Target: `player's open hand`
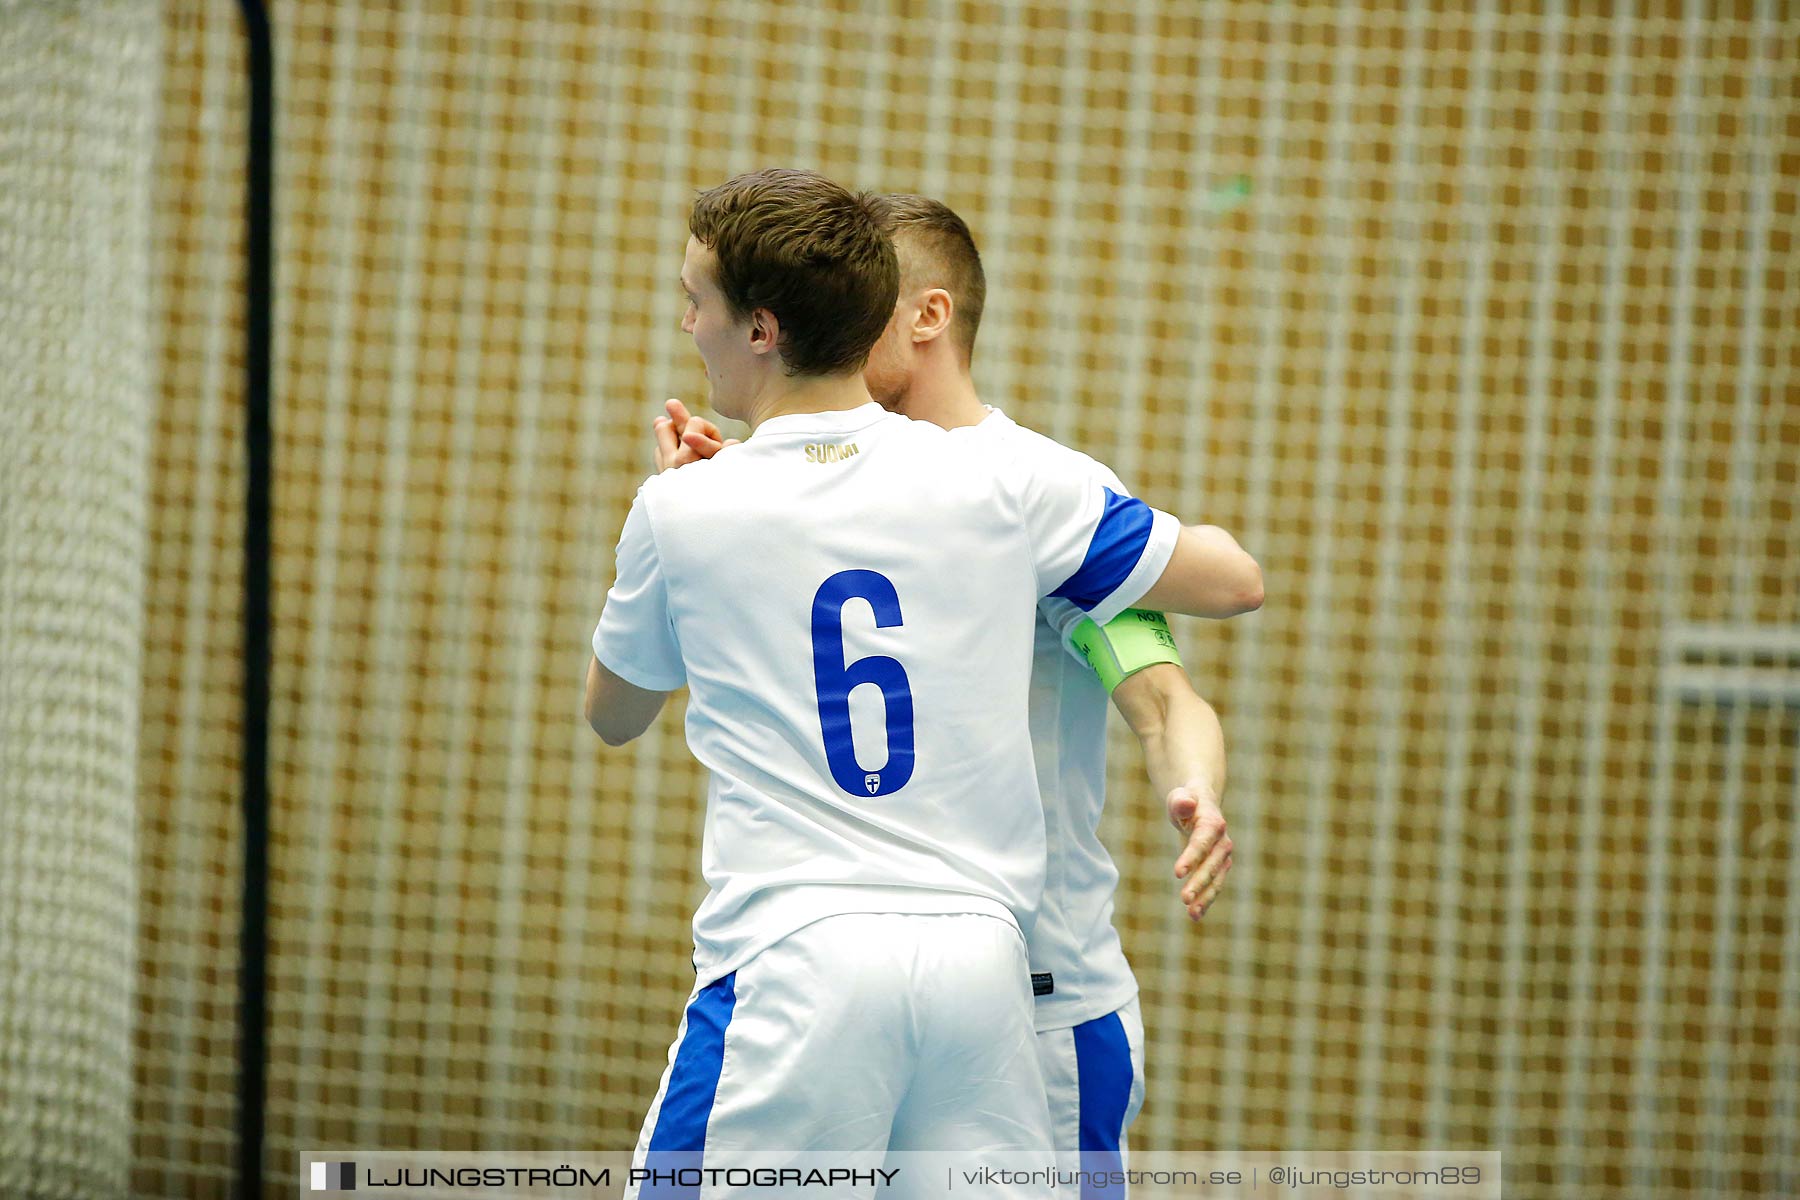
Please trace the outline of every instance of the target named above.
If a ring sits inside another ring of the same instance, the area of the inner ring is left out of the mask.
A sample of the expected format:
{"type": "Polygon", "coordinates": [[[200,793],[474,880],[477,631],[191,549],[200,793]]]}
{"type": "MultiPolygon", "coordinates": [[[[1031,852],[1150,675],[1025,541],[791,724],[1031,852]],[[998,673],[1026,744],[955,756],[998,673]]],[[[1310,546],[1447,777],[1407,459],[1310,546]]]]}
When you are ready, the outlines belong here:
{"type": "Polygon", "coordinates": [[[1200,785],[1173,789],[1167,797],[1167,811],[1172,824],[1187,837],[1186,844],[1176,860],[1174,875],[1182,881],[1180,898],[1191,920],[1198,921],[1213,903],[1232,864],[1232,843],[1226,831],[1226,822],[1211,787],[1200,785]]]}
{"type": "Polygon", "coordinates": [[[655,465],[658,472],[676,468],[703,459],[710,458],[725,446],[737,443],[738,439],[725,439],[718,427],[708,420],[690,414],[682,400],[670,398],[665,404],[666,415],[660,416],[654,422],[656,449],[655,465]]]}

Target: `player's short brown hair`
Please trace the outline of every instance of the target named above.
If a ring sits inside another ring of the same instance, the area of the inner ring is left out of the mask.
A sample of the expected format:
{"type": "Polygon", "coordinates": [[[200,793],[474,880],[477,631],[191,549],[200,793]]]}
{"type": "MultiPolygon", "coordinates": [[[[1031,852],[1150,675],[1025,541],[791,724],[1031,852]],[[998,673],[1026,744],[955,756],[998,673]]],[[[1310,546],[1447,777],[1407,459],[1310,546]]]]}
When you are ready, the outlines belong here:
{"type": "Polygon", "coordinates": [[[968,226],[958,214],[942,202],[917,194],[889,193],[875,197],[877,209],[889,234],[894,238],[902,265],[902,277],[913,283],[931,283],[950,292],[953,304],[952,334],[961,350],[965,364],[970,361],[985,302],[986,283],[980,256],[968,226]]]}
{"type": "Polygon", "coordinates": [[[772,168],[737,176],[698,195],[688,225],[694,237],[714,252],[719,287],[735,318],[743,320],[759,307],[773,313],[782,334],[778,350],[790,375],[827,375],[859,372],[894,311],[900,271],[891,238],[879,223],[869,194],[854,194],[815,172],[772,168]]]}

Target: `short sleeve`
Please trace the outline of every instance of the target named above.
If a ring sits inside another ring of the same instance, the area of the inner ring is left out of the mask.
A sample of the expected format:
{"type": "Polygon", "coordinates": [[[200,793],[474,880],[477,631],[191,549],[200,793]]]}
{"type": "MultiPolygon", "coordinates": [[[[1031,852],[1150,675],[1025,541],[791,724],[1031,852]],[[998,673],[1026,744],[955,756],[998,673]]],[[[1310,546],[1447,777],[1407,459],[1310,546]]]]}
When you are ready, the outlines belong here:
{"type": "Polygon", "coordinates": [[[664,575],[642,489],[623,524],[616,554],[615,576],[592,640],[593,652],[601,664],[616,675],[639,688],[670,692],[686,683],[686,673],[674,627],[664,575]]]}
{"type": "MultiPolygon", "coordinates": [[[[1039,600],[1039,610],[1044,620],[1059,637],[1067,654],[1087,668],[1087,660],[1081,649],[1074,645],[1073,634],[1082,622],[1089,619],[1088,612],[1067,600],[1056,596],[1046,596],[1039,600]]],[[[1132,495],[1129,489],[1107,465],[1083,455],[1078,458],[1093,480],[1105,488],[1121,496],[1128,497],[1132,495]]],[[[1075,452],[1065,451],[1073,458],[1075,452]]]]}
{"type": "Polygon", "coordinates": [[[1062,600],[1102,625],[1133,605],[1159,579],[1172,554],[1181,527],[1173,516],[1093,482],[1072,479],[1053,471],[1025,469],[1022,517],[1030,530],[1041,596],[1062,600]]]}

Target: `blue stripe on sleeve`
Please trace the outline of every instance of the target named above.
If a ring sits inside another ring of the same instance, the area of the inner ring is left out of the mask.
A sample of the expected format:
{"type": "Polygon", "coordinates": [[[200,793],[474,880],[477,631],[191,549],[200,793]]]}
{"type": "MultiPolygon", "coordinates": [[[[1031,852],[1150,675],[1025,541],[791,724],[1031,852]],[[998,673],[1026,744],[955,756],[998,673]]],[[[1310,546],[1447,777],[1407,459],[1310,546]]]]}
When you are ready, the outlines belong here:
{"type": "MultiPolygon", "coordinates": [[[[645,1167],[664,1173],[701,1166],[707,1129],[722,1070],[725,1034],[735,1006],[735,972],[709,983],[687,1007],[687,1025],[648,1146],[645,1167]]],[[[640,1191],[641,1200],[692,1200],[699,1189],[651,1177],[640,1191]]]]}
{"type": "Polygon", "coordinates": [[[1121,496],[1104,488],[1106,498],[1105,507],[1080,567],[1050,595],[1070,601],[1085,611],[1092,610],[1120,586],[1136,567],[1149,541],[1153,523],[1152,510],[1139,499],[1121,496]]]}
{"type": "Polygon", "coordinates": [[[1116,1012],[1074,1027],[1072,1031],[1077,1060],[1078,1136],[1082,1171],[1086,1174],[1081,1187],[1081,1200],[1117,1200],[1124,1195],[1124,1188],[1100,1181],[1122,1169],[1121,1141],[1133,1083],[1133,1070],[1129,1042],[1122,1022],[1116,1012]]]}

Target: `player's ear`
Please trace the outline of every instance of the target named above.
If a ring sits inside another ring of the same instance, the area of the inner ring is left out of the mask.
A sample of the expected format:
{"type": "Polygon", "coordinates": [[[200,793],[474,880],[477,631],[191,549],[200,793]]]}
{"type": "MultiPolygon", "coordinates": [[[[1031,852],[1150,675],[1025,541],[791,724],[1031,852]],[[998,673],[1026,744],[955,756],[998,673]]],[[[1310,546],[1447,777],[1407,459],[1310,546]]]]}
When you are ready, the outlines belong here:
{"type": "Polygon", "coordinates": [[[756,308],[751,315],[749,325],[749,344],[753,353],[763,354],[776,350],[779,342],[779,322],[773,313],[765,308],[756,308]]]}
{"type": "Polygon", "coordinates": [[[940,288],[931,288],[920,294],[918,312],[913,323],[913,342],[920,343],[931,341],[945,334],[951,325],[954,314],[954,302],[949,292],[940,288]]]}

